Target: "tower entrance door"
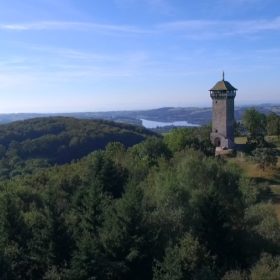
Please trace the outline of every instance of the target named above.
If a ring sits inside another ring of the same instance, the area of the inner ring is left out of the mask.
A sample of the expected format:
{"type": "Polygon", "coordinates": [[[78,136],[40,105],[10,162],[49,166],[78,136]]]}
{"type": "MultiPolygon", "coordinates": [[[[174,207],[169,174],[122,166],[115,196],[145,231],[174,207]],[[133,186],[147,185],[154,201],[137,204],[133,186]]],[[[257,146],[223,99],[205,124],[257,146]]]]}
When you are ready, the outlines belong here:
{"type": "Polygon", "coordinates": [[[216,147],[220,147],[221,145],[221,141],[219,137],[216,137],[214,140],[214,144],[216,147]]]}

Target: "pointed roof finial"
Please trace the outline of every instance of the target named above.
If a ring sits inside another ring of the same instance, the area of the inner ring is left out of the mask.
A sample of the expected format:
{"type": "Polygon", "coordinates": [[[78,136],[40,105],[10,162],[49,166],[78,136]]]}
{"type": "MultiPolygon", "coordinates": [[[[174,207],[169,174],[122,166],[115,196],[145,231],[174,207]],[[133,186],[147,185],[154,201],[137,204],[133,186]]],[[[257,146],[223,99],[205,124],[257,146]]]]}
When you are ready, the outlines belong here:
{"type": "Polygon", "coordinates": [[[225,75],[224,71],[223,70],[222,77],[224,79],[222,79],[224,82],[225,75]]]}

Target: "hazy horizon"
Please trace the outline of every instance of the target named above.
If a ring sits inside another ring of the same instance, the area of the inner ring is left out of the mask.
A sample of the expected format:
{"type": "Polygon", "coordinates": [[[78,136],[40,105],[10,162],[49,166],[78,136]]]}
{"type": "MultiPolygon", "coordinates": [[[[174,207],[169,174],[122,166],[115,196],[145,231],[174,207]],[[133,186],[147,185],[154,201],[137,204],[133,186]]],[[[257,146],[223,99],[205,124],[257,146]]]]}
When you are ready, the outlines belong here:
{"type": "Polygon", "coordinates": [[[280,2],[276,0],[212,0],[200,1],[166,0],[87,0],[78,2],[73,0],[43,0],[39,2],[34,0],[12,0],[1,3],[0,18],[0,92],[1,96],[0,113],[53,113],[137,110],[165,107],[210,107],[211,103],[208,90],[222,77],[222,71],[225,71],[225,78],[238,89],[236,100],[237,105],[272,103],[279,103],[280,34],[280,2]]]}
{"type": "MultiPolygon", "coordinates": [[[[87,110],[59,111],[23,111],[15,112],[17,111],[5,112],[7,113],[0,112],[0,115],[19,114],[69,114],[74,113],[72,114],[80,113],[84,114],[85,113],[98,113],[115,112],[128,111],[126,112],[133,111],[144,111],[161,109],[166,108],[198,108],[200,109],[205,108],[210,109],[212,108],[212,104],[207,104],[209,105],[203,105],[191,106],[193,105],[187,106],[163,106],[157,107],[143,108],[129,109],[109,110],[87,110]]],[[[265,103],[239,104],[235,104],[235,108],[249,107],[268,106],[280,106],[280,103],[274,102],[276,103],[267,102],[269,103],[263,102],[265,103]]]]}

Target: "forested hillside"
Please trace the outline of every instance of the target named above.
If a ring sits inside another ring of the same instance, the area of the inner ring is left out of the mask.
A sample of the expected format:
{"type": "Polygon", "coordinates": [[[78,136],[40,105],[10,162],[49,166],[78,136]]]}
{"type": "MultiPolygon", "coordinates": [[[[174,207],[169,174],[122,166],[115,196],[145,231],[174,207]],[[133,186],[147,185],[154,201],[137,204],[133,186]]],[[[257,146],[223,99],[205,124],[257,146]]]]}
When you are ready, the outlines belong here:
{"type": "Polygon", "coordinates": [[[84,280],[88,279],[107,280],[163,280],[206,279],[241,280],[278,279],[280,267],[280,227],[272,206],[262,200],[262,189],[256,187],[243,176],[239,168],[223,160],[213,157],[213,148],[209,141],[209,128],[199,128],[174,130],[163,138],[151,137],[129,148],[118,142],[110,142],[103,151],[95,151],[78,161],[48,168],[31,175],[19,176],[0,183],[0,279],[63,279],[84,280]],[[269,278],[258,278],[264,276],[269,278]]]}
{"type": "Polygon", "coordinates": [[[110,141],[118,141],[128,147],[140,142],[148,136],[154,135],[150,131],[140,127],[99,120],[80,120],[72,118],[60,117],[39,118],[16,122],[4,125],[0,125],[0,178],[9,178],[19,174],[34,172],[34,170],[56,164],[63,164],[80,158],[93,151],[104,148],[110,141]]]}

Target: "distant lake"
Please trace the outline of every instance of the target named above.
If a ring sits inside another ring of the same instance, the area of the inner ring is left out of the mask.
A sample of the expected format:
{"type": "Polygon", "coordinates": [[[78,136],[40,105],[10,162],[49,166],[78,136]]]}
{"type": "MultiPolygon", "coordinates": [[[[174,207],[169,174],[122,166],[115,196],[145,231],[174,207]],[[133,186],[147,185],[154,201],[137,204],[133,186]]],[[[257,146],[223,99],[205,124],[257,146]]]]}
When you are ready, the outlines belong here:
{"type": "Polygon", "coordinates": [[[169,126],[173,126],[190,127],[199,127],[200,125],[190,123],[186,121],[182,121],[168,122],[161,122],[148,120],[142,119],[141,118],[142,124],[145,128],[153,129],[153,128],[169,126]]]}

